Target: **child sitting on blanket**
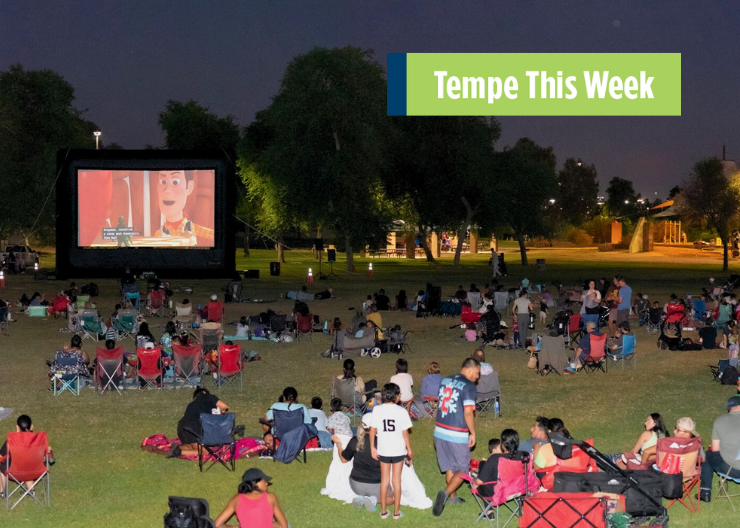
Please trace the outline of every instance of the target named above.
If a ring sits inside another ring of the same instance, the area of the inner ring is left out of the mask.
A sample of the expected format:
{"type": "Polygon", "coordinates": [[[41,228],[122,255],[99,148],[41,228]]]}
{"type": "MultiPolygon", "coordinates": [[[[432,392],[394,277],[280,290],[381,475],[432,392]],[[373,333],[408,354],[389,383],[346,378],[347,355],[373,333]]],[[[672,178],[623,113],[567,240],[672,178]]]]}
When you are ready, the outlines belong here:
{"type": "Polygon", "coordinates": [[[249,326],[248,321],[246,316],[242,316],[238,324],[237,323],[236,337],[241,338],[247,338],[249,331],[249,326]]]}

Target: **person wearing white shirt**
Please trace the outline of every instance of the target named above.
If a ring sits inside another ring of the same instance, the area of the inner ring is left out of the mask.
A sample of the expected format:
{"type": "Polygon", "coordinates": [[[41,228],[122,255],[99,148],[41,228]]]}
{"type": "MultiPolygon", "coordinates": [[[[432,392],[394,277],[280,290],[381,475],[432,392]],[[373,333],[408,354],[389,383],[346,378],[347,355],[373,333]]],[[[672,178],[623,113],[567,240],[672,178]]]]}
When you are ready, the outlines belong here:
{"type": "Polygon", "coordinates": [[[309,409],[309,413],[314,424],[318,432],[319,443],[322,448],[329,448],[333,446],[331,435],[326,428],[327,421],[327,417],[323,410],[322,411],[323,402],[321,398],[316,396],[311,399],[311,409],[309,409]]]}
{"type": "Polygon", "coordinates": [[[404,462],[413,458],[408,431],[412,426],[411,420],[407,411],[403,407],[399,406],[401,390],[395,383],[389,383],[383,386],[381,393],[383,403],[373,408],[370,432],[370,442],[372,458],[380,461],[381,467],[380,499],[381,505],[381,519],[386,519],[390,516],[387,507],[387,495],[392,473],[392,486],[394,498],[394,508],[393,519],[399,519],[402,515],[400,511],[401,491],[401,478],[404,462]]]}
{"type": "Polygon", "coordinates": [[[396,362],[396,374],[390,378],[390,382],[399,386],[401,402],[405,404],[414,399],[413,392],[413,378],[408,372],[408,363],[405,359],[399,358],[396,362]]]}

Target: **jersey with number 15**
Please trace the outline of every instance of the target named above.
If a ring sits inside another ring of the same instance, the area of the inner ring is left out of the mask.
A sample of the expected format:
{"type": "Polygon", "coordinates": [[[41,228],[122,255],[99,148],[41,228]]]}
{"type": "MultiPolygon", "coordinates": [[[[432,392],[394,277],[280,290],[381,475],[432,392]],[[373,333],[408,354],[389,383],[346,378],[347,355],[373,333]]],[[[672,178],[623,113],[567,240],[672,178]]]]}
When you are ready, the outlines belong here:
{"type": "Polygon", "coordinates": [[[372,421],[371,426],[377,430],[376,434],[377,442],[377,451],[379,456],[392,457],[403,456],[407,454],[406,446],[403,436],[403,431],[410,429],[413,425],[406,409],[396,404],[385,403],[374,408],[372,414],[372,421]]]}

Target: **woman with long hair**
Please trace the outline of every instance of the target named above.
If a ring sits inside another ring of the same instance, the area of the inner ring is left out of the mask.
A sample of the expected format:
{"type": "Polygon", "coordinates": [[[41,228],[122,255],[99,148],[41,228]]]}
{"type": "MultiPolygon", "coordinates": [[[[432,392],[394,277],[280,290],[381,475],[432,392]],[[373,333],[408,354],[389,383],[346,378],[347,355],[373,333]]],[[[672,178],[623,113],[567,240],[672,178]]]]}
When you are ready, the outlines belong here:
{"type": "Polygon", "coordinates": [[[337,379],[354,379],[355,392],[361,395],[363,404],[366,401],[367,395],[372,393],[377,387],[377,380],[369,380],[365,383],[362,378],[355,373],[355,362],[349,358],[344,360],[343,367],[343,374],[337,376],[337,379]]]}
{"type": "Polygon", "coordinates": [[[231,498],[224,509],[215,520],[216,528],[226,528],[229,521],[235,514],[240,526],[254,528],[288,528],[288,522],[280,507],[278,499],[276,495],[267,491],[272,479],[257,468],[251,468],[246,471],[238,488],[238,493],[231,498]]]}
{"type": "Polygon", "coordinates": [[[489,497],[493,496],[495,484],[483,484],[485,483],[499,481],[498,468],[499,461],[503,458],[515,460],[520,460],[522,455],[518,454],[519,442],[519,436],[517,431],[513,429],[503,429],[500,440],[496,439],[489,440],[489,450],[491,454],[489,458],[481,463],[477,477],[473,483],[473,488],[479,488],[480,496],[489,497]]]}
{"type": "Polygon", "coordinates": [[[628,452],[621,455],[616,455],[616,464],[625,470],[628,466],[628,462],[633,464],[645,466],[653,462],[655,458],[658,439],[669,436],[663,421],[662,416],[658,413],[651,413],[647,418],[644,424],[645,431],[641,433],[632,449],[628,452]]]}

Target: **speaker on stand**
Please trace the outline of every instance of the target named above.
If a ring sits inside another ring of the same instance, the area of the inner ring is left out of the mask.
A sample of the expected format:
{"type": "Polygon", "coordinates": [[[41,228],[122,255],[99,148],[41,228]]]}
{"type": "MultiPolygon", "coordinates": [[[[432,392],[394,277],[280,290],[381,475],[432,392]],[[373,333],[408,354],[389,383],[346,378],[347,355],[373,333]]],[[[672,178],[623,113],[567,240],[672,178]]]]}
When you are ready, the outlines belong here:
{"type": "Polygon", "coordinates": [[[336,249],[327,249],[327,260],[330,264],[330,274],[325,278],[329,279],[334,278],[340,278],[337,274],[333,272],[333,265],[336,260],[336,249]]]}
{"type": "Polygon", "coordinates": [[[319,256],[319,269],[318,280],[327,280],[328,277],[322,272],[322,268],[323,244],[323,238],[314,238],[314,249],[318,252],[319,256]]]}

